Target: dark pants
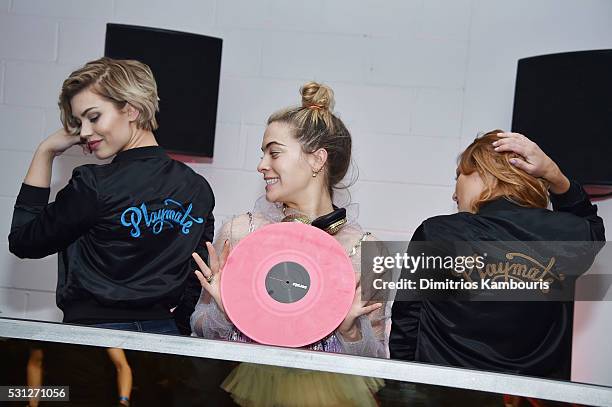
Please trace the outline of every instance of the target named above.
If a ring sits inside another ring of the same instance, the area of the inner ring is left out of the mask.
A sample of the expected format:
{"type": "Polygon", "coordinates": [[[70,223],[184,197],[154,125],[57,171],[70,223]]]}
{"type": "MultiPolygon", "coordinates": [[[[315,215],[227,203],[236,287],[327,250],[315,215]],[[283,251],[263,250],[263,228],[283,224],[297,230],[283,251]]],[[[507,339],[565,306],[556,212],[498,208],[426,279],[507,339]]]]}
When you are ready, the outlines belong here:
{"type": "Polygon", "coordinates": [[[163,320],[149,320],[141,321],[119,322],[103,323],[90,325],[92,326],[102,328],[141,332],[174,335],[180,335],[179,331],[173,319],[165,319],[163,320]]]}

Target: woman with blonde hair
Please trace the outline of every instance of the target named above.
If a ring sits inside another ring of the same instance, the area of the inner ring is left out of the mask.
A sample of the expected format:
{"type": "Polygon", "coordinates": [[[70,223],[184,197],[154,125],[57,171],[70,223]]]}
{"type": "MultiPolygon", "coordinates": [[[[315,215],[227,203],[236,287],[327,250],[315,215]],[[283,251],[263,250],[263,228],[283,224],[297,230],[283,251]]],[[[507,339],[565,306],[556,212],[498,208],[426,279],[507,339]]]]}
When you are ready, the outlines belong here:
{"type": "MultiPolygon", "coordinates": [[[[253,212],[237,216],[223,225],[214,245],[209,244],[210,268],[194,254],[200,269],[197,274],[203,287],[201,298],[191,319],[193,333],[204,338],[251,342],[248,338],[234,326],[225,314],[219,286],[225,260],[231,248],[250,233],[266,225],[282,222],[301,222],[320,228],[334,237],[345,249],[352,261],[356,281],[360,281],[360,242],[374,240],[373,236],[360,228],[350,208],[340,208],[333,205],[334,191],[348,172],[351,155],[351,136],[344,124],[332,111],[335,98],[330,87],[310,81],[301,87],[302,105],[274,112],[268,120],[261,146],[263,155],[257,168],[265,180],[265,199],[260,198],[253,212]]],[[[382,385],[381,381],[353,376],[246,364],[241,364],[225,381],[222,386],[242,406],[280,405],[285,406],[359,405],[376,405],[373,395],[382,385]]],[[[385,327],[389,317],[389,309],[382,304],[361,299],[361,290],[357,288],[351,309],[337,329],[328,336],[308,346],[308,349],[375,357],[387,357],[387,336],[385,327]]]]}
{"type": "Polygon", "coordinates": [[[103,58],[90,62],[70,74],[63,84],[59,100],[63,128],[43,140],[37,148],[16,201],[9,240],[10,251],[21,258],[40,258],[59,252],[57,305],[63,312],[63,322],[146,332],[179,334],[176,323],[186,327],[199,293],[199,283],[192,273],[191,253],[211,239],[214,229],[214,196],[207,181],[184,164],[171,159],[157,143],[154,133],[158,126],[155,114],[158,109],[157,85],[149,66],[137,61],[103,58]],[[54,202],[49,203],[51,174],[54,158],[76,144],[100,160],[113,159],[101,165],[83,165],[74,169],[68,184],[58,192],[54,202]]]}
{"type": "MultiPolygon", "coordinates": [[[[564,259],[585,256],[582,264],[590,264],[600,246],[593,241],[605,241],[603,222],[580,185],[568,179],[559,168],[537,145],[521,134],[494,130],[478,138],[466,148],[459,158],[454,198],[460,213],[426,219],[415,232],[410,246],[419,246],[419,242],[429,242],[431,248],[452,247],[448,242],[468,242],[476,247],[487,242],[489,248],[516,241],[515,246],[539,251],[556,257],[555,267],[564,267],[564,259]],[[563,253],[555,252],[555,244],[546,244],[548,253],[529,241],[562,242],[583,242],[576,253],[572,253],[572,245],[563,253]],[[554,210],[546,209],[551,200],[554,210]]],[[[544,300],[536,301],[522,300],[520,295],[512,301],[466,301],[464,297],[448,297],[441,300],[399,301],[399,292],[392,310],[390,349],[392,358],[487,370],[569,379],[570,372],[573,302],[544,300]]],[[[504,279],[525,280],[535,276],[514,273],[504,279]]],[[[567,285],[573,294],[573,287],[568,277],[564,283],[552,282],[551,292],[556,289],[554,284],[567,285]]],[[[456,252],[448,251],[440,254],[456,256],[456,252]]],[[[463,281],[468,278],[463,274],[456,278],[463,281]]]]}

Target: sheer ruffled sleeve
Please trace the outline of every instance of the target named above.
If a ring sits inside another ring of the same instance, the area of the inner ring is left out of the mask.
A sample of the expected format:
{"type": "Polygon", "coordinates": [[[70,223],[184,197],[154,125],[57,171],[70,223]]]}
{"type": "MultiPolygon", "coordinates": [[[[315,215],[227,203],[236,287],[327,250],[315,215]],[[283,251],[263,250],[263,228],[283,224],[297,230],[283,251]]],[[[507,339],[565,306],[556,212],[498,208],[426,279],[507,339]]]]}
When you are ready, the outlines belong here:
{"type": "Polygon", "coordinates": [[[203,289],[198,302],[190,320],[191,327],[193,335],[209,339],[227,339],[233,330],[233,325],[225,316],[216,305],[215,301],[211,299],[207,292],[203,289]]]}
{"type": "MultiPolygon", "coordinates": [[[[233,324],[226,317],[206,290],[202,288],[199,300],[190,319],[191,330],[194,335],[209,339],[228,339],[234,328],[233,324]]],[[[227,240],[230,246],[230,251],[244,237],[261,223],[261,219],[250,214],[244,214],[233,218],[222,225],[213,244],[217,254],[221,254],[225,240],[227,240]]]]}
{"type": "MultiPolygon", "coordinates": [[[[227,339],[233,330],[233,324],[226,317],[206,290],[202,288],[199,300],[190,319],[192,334],[209,339],[227,339]]],[[[234,217],[229,221],[223,224],[218,233],[213,243],[214,248],[219,256],[222,251],[224,243],[227,240],[230,245],[230,249],[234,247],[240,239],[248,233],[250,221],[249,214],[234,217]]]]}
{"type": "MultiPolygon", "coordinates": [[[[393,298],[386,298],[386,301],[382,302],[383,306],[367,315],[362,316],[358,319],[361,335],[360,341],[350,342],[345,340],[338,331],[336,334],[343,347],[343,353],[361,356],[388,358],[389,356],[388,344],[389,334],[389,328],[392,302],[393,298]]],[[[355,254],[350,257],[358,280],[361,276],[361,248],[360,245],[356,248],[355,254]]],[[[367,305],[373,304],[381,301],[371,299],[375,297],[380,298],[380,293],[372,292],[369,296],[367,305]]],[[[364,240],[367,241],[378,241],[373,235],[367,235],[364,240]]],[[[386,248],[380,243],[378,248],[383,256],[386,248]]]]}

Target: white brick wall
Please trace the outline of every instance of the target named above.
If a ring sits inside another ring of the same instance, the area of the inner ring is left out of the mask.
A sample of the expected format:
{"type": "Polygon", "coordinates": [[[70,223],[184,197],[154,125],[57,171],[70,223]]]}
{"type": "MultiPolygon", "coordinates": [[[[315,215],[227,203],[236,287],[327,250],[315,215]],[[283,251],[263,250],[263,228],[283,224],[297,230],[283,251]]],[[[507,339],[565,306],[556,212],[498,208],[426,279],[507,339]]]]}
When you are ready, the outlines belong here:
{"type": "Polygon", "coordinates": [[[29,152],[34,151],[44,136],[45,124],[45,113],[43,109],[39,108],[13,106],[4,104],[0,106],[0,123],[2,123],[2,136],[0,139],[0,150],[26,151],[29,152]]]}
{"type": "MultiPolygon", "coordinates": [[[[217,196],[216,218],[220,221],[247,210],[264,190],[260,175],[255,172],[266,119],[275,109],[299,103],[298,87],[306,80],[314,79],[328,82],[336,90],[336,109],[352,131],[360,179],[351,191],[352,200],[359,203],[361,223],[383,239],[408,239],[423,218],[453,212],[452,191],[456,155],[480,131],[510,127],[516,67],[518,58],[555,52],[612,47],[612,2],[605,0],[566,1],[550,0],[385,0],[174,0],[0,0],[0,163],[0,231],[8,232],[14,200],[37,143],[59,127],[57,99],[62,81],[72,70],[103,53],[106,22],[147,25],[222,37],[224,42],[215,154],[212,164],[193,164],[194,169],[208,178],[217,196]]],[[[62,318],[55,305],[56,255],[43,260],[20,261],[8,253],[6,241],[0,248],[0,315],[55,320],[62,318]]],[[[606,346],[593,338],[609,336],[610,306],[594,304],[576,307],[581,331],[574,342],[576,356],[606,346]]],[[[609,358],[589,359],[589,365],[575,363],[575,378],[612,384],[609,358]]],[[[75,148],[56,161],[51,195],[64,185],[74,166],[90,161],[75,148]]],[[[599,204],[608,229],[612,230],[612,201],[599,204]]]]}
{"type": "Polygon", "coordinates": [[[60,64],[67,64],[72,67],[76,67],[83,64],[83,61],[87,61],[95,59],[104,54],[104,45],[106,29],[105,25],[88,21],[74,20],[67,20],[59,22],[59,28],[58,55],[57,59],[60,64]]]}
{"type": "Polygon", "coordinates": [[[5,59],[36,61],[45,61],[50,62],[55,61],[56,57],[57,42],[57,22],[39,17],[30,17],[14,16],[5,14],[0,16],[0,51],[5,59]],[[15,39],[19,39],[19,46],[15,46],[15,39]]]}

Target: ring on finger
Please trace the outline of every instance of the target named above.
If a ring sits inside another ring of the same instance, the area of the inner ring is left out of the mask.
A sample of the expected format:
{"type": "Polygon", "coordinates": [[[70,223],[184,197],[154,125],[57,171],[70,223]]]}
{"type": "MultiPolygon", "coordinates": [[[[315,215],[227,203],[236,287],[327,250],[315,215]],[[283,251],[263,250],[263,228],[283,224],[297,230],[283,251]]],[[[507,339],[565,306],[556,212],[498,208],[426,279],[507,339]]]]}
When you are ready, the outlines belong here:
{"type": "Polygon", "coordinates": [[[205,277],[207,282],[210,284],[214,280],[214,276],[213,274],[209,275],[211,276],[205,277]]]}

